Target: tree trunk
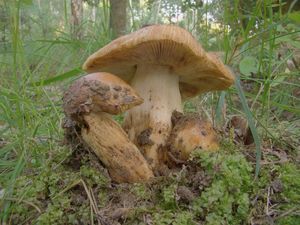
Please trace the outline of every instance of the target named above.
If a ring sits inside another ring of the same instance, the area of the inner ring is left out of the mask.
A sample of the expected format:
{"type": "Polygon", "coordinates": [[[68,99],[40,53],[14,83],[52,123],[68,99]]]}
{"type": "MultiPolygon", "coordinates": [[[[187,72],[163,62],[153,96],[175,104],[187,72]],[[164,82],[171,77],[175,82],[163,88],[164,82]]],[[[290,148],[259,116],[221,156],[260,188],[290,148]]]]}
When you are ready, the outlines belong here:
{"type": "Polygon", "coordinates": [[[96,25],[96,21],[97,7],[98,6],[94,5],[92,7],[92,17],[93,25],[95,26],[96,25]]]}
{"type": "Polygon", "coordinates": [[[110,28],[112,33],[112,37],[115,38],[116,38],[125,34],[126,33],[127,13],[127,0],[110,0],[110,28]]]}
{"type": "Polygon", "coordinates": [[[80,29],[80,25],[82,21],[83,11],[83,5],[82,0],[71,0],[71,15],[72,13],[71,22],[71,27],[73,36],[78,39],[81,39],[82,35],[82,33],[80,29]]]}

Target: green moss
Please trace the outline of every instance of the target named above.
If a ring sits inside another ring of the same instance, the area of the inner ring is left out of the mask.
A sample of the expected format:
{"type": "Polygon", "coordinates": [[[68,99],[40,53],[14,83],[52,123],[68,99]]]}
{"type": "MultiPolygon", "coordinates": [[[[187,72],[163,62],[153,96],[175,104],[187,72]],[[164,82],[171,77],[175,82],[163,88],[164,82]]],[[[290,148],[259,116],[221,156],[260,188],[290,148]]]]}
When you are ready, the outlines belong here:
{"type": "Polygon", "coordinates": [[[133,184],[132,190],[133,194],[135,194],[139,199],[144,200],[150,200],[151,198],[151,194],[149,190],[150,189],[147,189],[146,185],[142,183],[135,183],[137,184],[133,184]]]}
{"type": "Polygon", "coordinates": [[[193,221],[193,217],[192,213],[184,211],[179,212],[169,211],[164,211],[162,212],[157,212],[153,214],[153,220],[154,224],[161,225],[171,225],[169,224],[176,225],[193,225],[196,223],[193,221]]]}
{"type": "Polygon", "coordinates": [[[55,169],[45,166],[39,175],[31,174],[22,176],[17,179],[15,188],[14,197],[19,204],[15,204],[13,213],[12,211],[14,225],[26,220],[31,220],[36,221],[33,223],[42,224],[70,224],[83,223],[86,214],[90,218],[90,208],[88,199],[82,196],[86,195],[82,187],[78,196],[76,189],[73,193],[73,188],[80,188],[79,179],[84,178],[89,183],[95,184],[97,182],[102,185],[105,179],[103,178],[101,174],[95,175],[95,171],[91,169],[82,168],[82,173],[80,174],[77,172],[68,170],[64,165],[57,165],[55,169]],[[29,205],[27,202],[33,204],[41,210],[37,213],[37,209],[29,205]]]}
{"type": "Polygon", "coordinates": [[[37,219],[37,224],[45,225],[48,224],[57,224],[61,225],[66,224],[86,224],[88,220],[89,222],[90,220],[90,207],[88,203],[89,202],[85,202],[81,205],[75,208],[70,204],[71,202],[72,201],[65,196],[64,196],[58,200],[54,203],[49,204],[45,212],[42,213],[37,219]]]}
{"type": "Polygon", "coordinates": [[[291,204],[298,204],[299,207],[300,205],[300,170],[296,165],[291,163],[288,163],[283,165],[283,166],[279,168],[279,174],[280,172],[279,178],[282,182],[283,186],[283,191],[281,194],[282,197],[288,199],[291,204]]]}
{"type": "Polygon", "coordinates": [[[200,150],[194,151],[192,162],[179,172],[174,172],[170,176],[156,179],[153,184],[112,185],[101,168],[98,161],[92,161],[89,155],[79,162],[82,166],[74,170],[72,166],[60,163],[55,160],[41,168],[39,175],[34,173],[21,176],[16,180],[12,220],[16,224],[26,221],[36,224],[91,224],[91,217],[97,223],[95,215],[91,214],[90,203],[86,191],[81,182],[82,179],[88,188],[93,191],[99,209],[109,212],[110,207],[121,208],[125,206],[131,208],[129,215],[125,215],[125,219],[119,219],[119,224],[143,224],[146,217],[156,225],[173,225],[204,224],[209,225],[232,224],[246,224],[251,217],[261,216],[265,209],[266,203],[266,192],[274,180],[280,180],[283,187],[282,191],[277,192],[270,196],[271,199],[281,203],[274,208],[278,214],[283,216],[275,220],[276,224],[282,225],[287,224],[298,224],[300,219],[297,213],[299,209],[300,195],[300,170],[295,164],[290,163],[266,166],[262,167],[259,180],[254,183],[253,170],[251,165],[233,143],[229,142],[222,142],[220,152],[208,153],[200,150]],[[182,200],[177,191],[178,186],[183,186],[193,192],[195,198],[188,201],[182,200]],[[205,179],[200,179],[200,188],[195,187],[191,178],[200,171],[204,173],[205,179]],[[249,203],[257,196],[260,196],[254,206],[249,203]],[[38,212],[36,208],[27,204],[22,199],[38,207],[42,211],[38,212]],[[286,216],[284,212],[289,212],[286,216]]]}
{"type": "Polygon", "coordinates": [[[278,168],[279,174],[279,178],[282,183],[283,187],[283,191],[279,194],[282,204],[279,204],[277,208],[281,211],[281,215],[286,214],[277,221],[279,225],[285,225],[300,224],[300,217],[299,213],[300,207],[300,170],[295,164],[287,163],[278,168]]]}
{"type": "Polygon", "coordinates": [[[102,187],[107,185],[108,184],[108,180],[101,172],[90,166],[83,166],[85,165],[81,166],[80,171],[81,177],[83,177],[85,181],[89,184],[89,186],[97,185],[98,187],[102,187]]]}
{"type": "Polygon", "coordinates": [[[283,218],[278,219],[276,224],[281,225],[293,225],[300,224],[300,217],[299,215],[297,216],[289,215],[283,218]]]}
{"type": "Polygon", "coordinates": [[[101,207],[105,207],[109,200],[109,198],[107,192],[103,190],[101,190],[98,194],[97,196],[99,201],[99,205],[98,205],[101,209],[101,207]]]}
{"type": "Polygon", "coordinates": [[[172,185],[163,188],[162,191],[162,201],[161,203],[164,208],[168,209],[172,209],[176,208],[177,204],[175,194],[176,196],[176,192],[177,186],[176,184],[170,184],[172,185]]]}
{"type": "Polygon", "coordinates": [[[252,169],[250,164],[246,160],[242,154],[237,152],[229,154],[226,150],[215,153],[209,153],[199,150],[194,153],[194,159],[198,161],[205,171],[213,177],[211,185],[203,191],[193,204],[193,210],[198,217],[204,218],[205,224],[211,225],[218,224],[239,224],[242,222],[247,220],[250,205],[249,192],[251,192],[252,185],[251,183],[252,179],[251,175],[252,169]]]}

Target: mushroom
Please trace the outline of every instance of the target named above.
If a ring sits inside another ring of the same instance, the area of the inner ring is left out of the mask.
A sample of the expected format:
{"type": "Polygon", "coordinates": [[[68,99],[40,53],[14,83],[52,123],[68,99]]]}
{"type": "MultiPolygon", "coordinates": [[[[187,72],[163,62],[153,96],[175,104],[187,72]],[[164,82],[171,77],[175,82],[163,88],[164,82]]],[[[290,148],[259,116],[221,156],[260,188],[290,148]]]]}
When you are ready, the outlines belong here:
{"type": "Polygon", "coordinates": [[[215,131],[210,123],[204,120],[197,114],[192,114],[184,115],[175,111],[174,110],[172,117],[172,122],[174,125],[170,137],[168,141],[168,154],[166,157],[168,163],[173,162],[171,163],[179,164],[183,163],[188,160],[192,151],[196,149],[201,149],[205,151],[216,151],[219,147],[217,136],[215,131]],[[173,118],[176,117],[176,119],[173,118]]]}
{"type": "Polygon", "coordinates": [[[111,74],[102,72],[90,74],[83,77],[74,82],[66,92],[63,98],[63,106],[66,116],[73,121],[77,122],[81,128],[80,132],[83,140],[96,154],[107,168],[112,179],[117,182],[126,182],[130,183],[135,182],[146,181],[153,176],[152,171],[141,153],[138,149],[129,139],[127,135],[118,123],[113,120],[110,114],[116,115],[134,106],[141,104],[143,100],[129,85],[119,78],[111,74]]]}
{"type": "Polygon", "coordinates": [[[129,135],[129,138],[143,150],[144,154],[150,165],[154,168],[159,164],[160,154],[159,148],[164,146],[170,134],[172,128],[171,123],[171,115],[174,110],[182,112],[182,100],[192,97],[205,92],[216,90],[224,90],[233,84],[234,78],[230,71],[214,55],[206,53],[194,38],[189,32],[177,26],[171,25],[152,25],[143,28],[135,32],[116,39],[90,56],[83,65],[83,69],[89,72],[101,71],[110,72],[117,75],[129,83],[140,95],[144,99],[144,103],[129,110],[125,116],[124,128],[129,135]],[[140,136],[144,137],[146,133],[149,140],[139,142],[140,136]]]}

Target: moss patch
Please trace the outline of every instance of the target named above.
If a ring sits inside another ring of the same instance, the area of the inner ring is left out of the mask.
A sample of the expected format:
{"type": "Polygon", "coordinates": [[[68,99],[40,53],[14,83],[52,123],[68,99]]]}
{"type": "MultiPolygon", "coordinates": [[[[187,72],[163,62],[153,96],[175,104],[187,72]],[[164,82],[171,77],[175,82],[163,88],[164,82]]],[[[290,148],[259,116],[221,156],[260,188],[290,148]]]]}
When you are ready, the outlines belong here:
{"type": "MultiPolygon", "coordinates": [[[[12,224],[20,224],[25,222],[33,224],[90,224],[100,222],[104,224],[179,224],[206,224],[210,225],[219,224],[247,224],[254,220],[256,224],[268,224],[268,220],[280,224],[299,224],[300,169],[292,163],[288,163],[263,167],[260,179],[256,183],[253,176],[253,165],[238,148],[229,142],[223,142],[221,151],[214,153],[209,153],[199,150],[195,151],[191,160],[180,168],[171,172],[169,176],[156,178],[147,184],[115,184],[111,182],[107,173],[95,155],[85,150],[72,152],[62,164],[54,160],[46,166],[39,168],[41,172],[37,175],[34,171],[28,171],[17,179],[12,200],[13,205],[11,215],[12,224]],[[266,205],[269,200],[269,214],[266,214],[266,205]]],[[[59,155],[68,155],[67,149],[59,155]]]]}

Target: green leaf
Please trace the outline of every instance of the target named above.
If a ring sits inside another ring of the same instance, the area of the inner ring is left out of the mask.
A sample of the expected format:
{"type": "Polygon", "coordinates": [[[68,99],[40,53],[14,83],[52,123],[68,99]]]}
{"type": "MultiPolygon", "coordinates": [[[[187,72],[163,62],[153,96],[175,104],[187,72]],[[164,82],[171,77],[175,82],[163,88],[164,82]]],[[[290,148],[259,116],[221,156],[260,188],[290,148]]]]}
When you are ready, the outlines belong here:
{"type": "Polygon", "coordinates": [[[276,29],[278,32],[287,32],[287,30],[280,24],[279,24],[276,29]]]}
{"type": "Polygon", "coordinates": [[[69,71],[65,73],[57,75],[48,79],[35,82],[30,84],[32,86],[45,86],[52,83],[60,81],[67,79],[71,77],[73,77],[83,72],[81,68],[76,68],[74,69],[69,71]]]}
{"type": "Polygon", "coordinates": [[[271,86],[274,87],[278,85],[282,84],[282,82],[288,77],[286,76],[279,76],[275,77],[272,81],[271,86]]]}
{"type": "Polygon", "coordinates": [[[288,14],[288,18],[297,23],[300,24],[300,11],[295,11],[297,12],[293,12],[288,14]]]}
{"type": "Polygon", "coordinates": [[[247,118],[251,132],[253,136],[254,141],[256,148],[256,160],[255,177],[257,178],[259,174],[260,169],[261,155],[261,143],[260,138],[258,134],[258,132],[256,128],[254,118],[247,103],[247,101],[244,92],[240,83],[240,79],[237,75],[235,81],[235,86],[237,90],[239,97],[241,101],[242,106],[247,118]]]}
{"type": "Polygon", "coordinates": [[[252,72],[253,73],[257,73],[258,71],[258,64],[257,59],[251,56],[246,56],[240,61],[239,68],[241,73],[245,75],[250,76],[252,72]]]}
{"type": "Polygon", "coordinates": [[[26,5],[32,5],[33,4],[33,0],[20,0],[20,3],[26,5]]]}
{"type": "Polygon", "coordinates": [[[215,118],[217,122],[217,124],[221,124],[222,120],[222,109],[224,105],[225,101],[225,97],[226,93],[225,91],[222,91],[220,94],[218,101],[217,108],[216,106],[216,111],[215,118]]]}
{"type": "Polygon", "coordinates": [[[300,49],[300,42],[298,41],[292,41],[291,44],[293,47],[300,49]]]}
{"type": "Polygon", "coordinates": [[[295,40],[293,40],[291,36],[284,36],[277,38],[275,41],[276,44],[283,43],[287,43],[291,45],[296,48],[300,48],[300,42],[295,40]]]}

